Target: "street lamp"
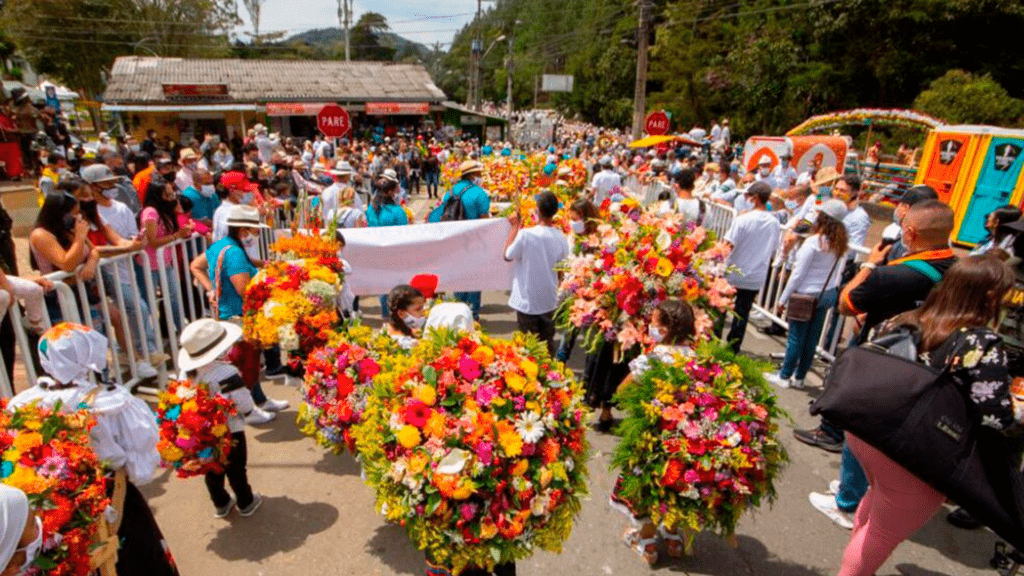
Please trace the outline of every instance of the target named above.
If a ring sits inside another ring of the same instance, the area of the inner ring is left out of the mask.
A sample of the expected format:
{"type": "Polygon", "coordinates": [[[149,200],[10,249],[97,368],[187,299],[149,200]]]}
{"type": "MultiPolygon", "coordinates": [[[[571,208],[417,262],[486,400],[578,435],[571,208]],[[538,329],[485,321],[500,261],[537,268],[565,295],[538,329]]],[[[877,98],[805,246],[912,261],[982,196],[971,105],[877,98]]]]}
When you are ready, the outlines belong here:
{"type": "Polygon", "coordinates": [[[508,47],[507,78],[507,87],[506,120],[510,126],[512,117],[513,101],[512,91],[513,89],[513,83],[512,79],[513,71],[514,37],[515,27],[523,22],[520,20],[516,20],[511,27],[508,38],[509,43],[508,47]]]}
{"type": "Polygon", "coordinates": [[[474,92],[474,97],[473,108],[478,111],[481,109],[481,96],[480,83],[482,62],[497,43],[505,39],[507,37],[503,34],[494,40],[483,54],[477,59],[477,63],[475,71],[474,92]]]}

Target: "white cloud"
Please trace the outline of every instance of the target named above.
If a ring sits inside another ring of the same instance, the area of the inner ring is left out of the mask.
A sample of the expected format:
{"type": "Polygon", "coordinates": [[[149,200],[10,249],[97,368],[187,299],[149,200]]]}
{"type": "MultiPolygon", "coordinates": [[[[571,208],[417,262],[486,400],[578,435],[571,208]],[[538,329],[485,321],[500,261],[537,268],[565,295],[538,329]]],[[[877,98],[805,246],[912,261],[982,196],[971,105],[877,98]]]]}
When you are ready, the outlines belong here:
{"type": "MultiPolygon", "coordinates": [[[[356,0],[354,8],[353,22],[365,11],[375,11],[385,15],[395,32],[411,40],[427,45],[437,42],[443,43],[446,50],[457,30],[473,19],[477,6],[476,0],[447,0],[443,3],[436,0],[406,0],[399,2],[380,0],[356,0]]],[[[286,31],[286,37],[312,28],[338,27],[338,0],[266,0],[262,10],[260,26],[261,32],[286,31]]],[[[253,32],[248,12],[239,2],[239,14],[245,23],[237,30],[241,34],[253,32]]]]}

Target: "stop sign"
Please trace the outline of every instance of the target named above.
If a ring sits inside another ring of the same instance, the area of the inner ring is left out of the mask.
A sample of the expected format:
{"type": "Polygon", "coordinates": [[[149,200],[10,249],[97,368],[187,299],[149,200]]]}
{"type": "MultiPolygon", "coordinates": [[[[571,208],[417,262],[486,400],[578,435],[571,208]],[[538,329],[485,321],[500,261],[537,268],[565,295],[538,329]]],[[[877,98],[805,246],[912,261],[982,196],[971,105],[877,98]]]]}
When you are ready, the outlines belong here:
{"type": "Polygon", "coordinates": [[[664,135],[668,133],[670,126],[670,121],[666,113],[662,111],[654,111],[647,117],[645,125],[645,131],[650,135],[664,135]]]}
{"type": "Polygon", "coordinates": [[[317,125],[319,130],[326,136],[332,138],[338,138],[343,136],[350,130],[350,119],[348,114],[341,106],[331,104],[323,107],[317,116],[317,125]]]}

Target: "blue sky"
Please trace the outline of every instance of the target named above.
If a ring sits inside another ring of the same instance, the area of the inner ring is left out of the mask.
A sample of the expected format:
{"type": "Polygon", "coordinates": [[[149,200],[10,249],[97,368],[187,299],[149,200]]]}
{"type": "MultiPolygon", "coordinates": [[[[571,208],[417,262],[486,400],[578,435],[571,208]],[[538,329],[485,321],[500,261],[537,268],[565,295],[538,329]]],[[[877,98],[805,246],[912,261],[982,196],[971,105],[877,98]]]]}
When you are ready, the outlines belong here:
{"type": "MultiPolygon", "coordinates": [[[[457,30],[472,19],[477,7],[477,0],[400,0],[355,0],[353,22],[364,12],[373,11],[383,14],[391,24],[393,30],[406,38],[429,46],[435,42],[443,43],[442,49],[447,49],[457,30]]],[[[338,0],[265,0],[261,18],[261,33],[283,30],[289,35],[310,29],[338,26],[338,0]]],[[[239,32],[251,32],[252,28],[247,11],[239,4],[239,11],[244,24],[239,32]]],[[[485,0],[484,10],[489,3],[485,0]]]]}

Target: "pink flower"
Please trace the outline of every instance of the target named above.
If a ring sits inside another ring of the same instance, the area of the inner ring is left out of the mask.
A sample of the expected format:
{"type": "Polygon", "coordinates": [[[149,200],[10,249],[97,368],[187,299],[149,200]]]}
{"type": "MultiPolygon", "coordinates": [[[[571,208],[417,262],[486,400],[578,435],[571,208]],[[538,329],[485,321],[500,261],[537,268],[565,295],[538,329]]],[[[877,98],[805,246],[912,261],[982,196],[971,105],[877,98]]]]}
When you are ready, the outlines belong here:
{"type": "Polygon", "coordinates": [[[475,380],[481,376],[480,364],[467,355],[463,355],[459,361],[459,371],[464,379],[469,380],[475,380]]]}
{"type": "Polygon", "coordinates": [[[686,471],[683,475],[683,480],[688,483],[691,484],[697,483],[699,480],[699,476],[696,471],[691,468],[686,471]]]}
{"type": "Polygon", "coordinates": [[[493,461],[493,445],[487,441],[481,441],[476,445],[475,452],[481,464],[485,466],[490,466],[493,461]]]}
{"type": "Polygon", "coordinates": [[[485,385],[478,388],[476,394],[476,402],[482,406],[489,406],[498,393],[493,385],[485,385]]]}
{"type": "Polygon", "coordinates": [[[468,503],[470,504],[462,504],[460,507],[460,513],[463,519],[468,522],[468,521],[472,520],[476,513],[477,508],[476,504],[468,503]]]}

